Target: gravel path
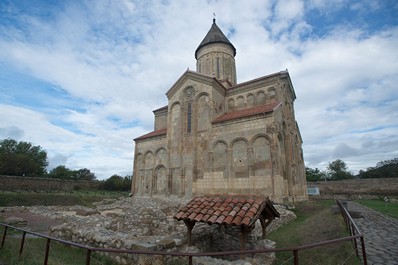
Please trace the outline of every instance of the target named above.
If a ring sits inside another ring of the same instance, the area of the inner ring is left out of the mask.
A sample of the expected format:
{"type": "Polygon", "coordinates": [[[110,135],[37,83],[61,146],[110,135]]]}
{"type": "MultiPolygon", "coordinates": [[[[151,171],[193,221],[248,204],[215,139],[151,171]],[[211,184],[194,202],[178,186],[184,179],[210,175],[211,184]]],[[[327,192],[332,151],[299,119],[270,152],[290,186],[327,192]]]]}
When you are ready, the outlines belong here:
{"type": "Polygon", "coordinates": [[[350,201],[348,204],[348,211],[353,212],[360,213],[354,220],[365,238],[365,246],[367,254],[367,260],[369,265],[398,265],[398,219],[393,218],[382,214],[367,207],[361,205],[355,202],[350,201]]]}

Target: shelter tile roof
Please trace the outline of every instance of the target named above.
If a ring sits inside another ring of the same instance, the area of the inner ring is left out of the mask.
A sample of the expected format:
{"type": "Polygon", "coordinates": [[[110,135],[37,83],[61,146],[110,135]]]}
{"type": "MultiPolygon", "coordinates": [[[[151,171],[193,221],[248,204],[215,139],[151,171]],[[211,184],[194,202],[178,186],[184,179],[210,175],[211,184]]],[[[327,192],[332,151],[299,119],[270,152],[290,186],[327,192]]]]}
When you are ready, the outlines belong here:
{"type": "Polygon", "coordinates": [[[263,114],[272,112],[281,104],[276,102],[274,103],[266,104],[236,111],[226,113],[219,117],[213,120],[212,123],[216,123],[231,120],[252,116],[260,114],[263,114]]]}
{"type": "Polygon", "coordinates": [[[141,140],[157,136],[164,135],[167,133],[167,128],[163,128],[165,129],[162,129],[154,131],[151,132],[141,136],[134,139],[134,141],[141,140]]]}
{"type": "Polygon", "coordinates": [[[226,195],[224,196],[203,196],[195,197],[177,212],[174,216],[175,219],[179,220],[199,222],[205,222],[209,224],[221,224],[241,226],[252,226],[262,213],[272,219],[279,216],[279,214],[273,206],[268,197],[238,196],[226,195]]]}

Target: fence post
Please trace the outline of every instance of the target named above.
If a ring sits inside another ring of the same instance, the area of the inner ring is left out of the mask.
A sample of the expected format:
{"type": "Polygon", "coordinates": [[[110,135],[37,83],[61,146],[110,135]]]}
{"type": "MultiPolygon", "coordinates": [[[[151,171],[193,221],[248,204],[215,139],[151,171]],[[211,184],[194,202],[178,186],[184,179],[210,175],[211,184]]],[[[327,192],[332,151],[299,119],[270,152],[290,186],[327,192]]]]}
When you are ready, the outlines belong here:
{"type": "Polygon", "coordinates": [[[49,250],[50,246],[50,240],[48,237],[47,241],[45,255],[44,265],[47,265],[48,261],[49,250]]]}
{"type": "Polygon", "coordinates": [[[192,256],[189,256],[189,265],[192,265],[192,256]]]}
{"type": "Polygon", "coordinates": [[[5,228],[4,231],[2,241],[1,247],[3,247],[5,242],[7,232],[8,226],[3,227],[5,228]]]}
{"type": "Polygon", "coordinates": [[[91,250],[89,249],[87,249],[86,260],[86,265],[90,265],[91,254],[91,250]]]}
{"type": "Polygon", "coordinates": [[[363,236],[360,237],[361,243],[362,254],[363,260],[363,264],[366,265],[367,265],[367,260],[365,247],[364,238],[363,236]]]}
{"type": "MultiPolygon", "coordinates": [[[[353,239],[354,243],[355,251],[357,256],[359,256],[358,248],[357,243],[357,239],[355,238],[353,239]]],[[[354,224],[351,224],[353,233],[353,237],[354,236],[356,235],[355,230],[354,224]]]]}
{"type": "Polygon", "coordinates": [[[23,235],[21,241],[20,249],[19,254],[20,258],[21,257],[23,250],[24,244],[26,233],[24,230],[23,235]]]}
{"type": "Polygon", "coordinates": [[[294,257],[294,265],[298,265],[299,264],[298,251],[299,250],[295,250],[293,251],[294,257]]]}

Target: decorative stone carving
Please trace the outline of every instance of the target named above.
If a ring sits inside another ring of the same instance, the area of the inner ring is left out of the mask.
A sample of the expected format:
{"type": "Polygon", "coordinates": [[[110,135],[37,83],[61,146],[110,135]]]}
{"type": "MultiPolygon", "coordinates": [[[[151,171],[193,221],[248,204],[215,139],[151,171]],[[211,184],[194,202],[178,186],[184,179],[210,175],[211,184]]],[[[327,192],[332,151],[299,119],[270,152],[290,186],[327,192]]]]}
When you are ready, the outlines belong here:
{"type": "Polygon", "coordinates": [[[192,86],[188,86],[185,90],[184,96],[185,94],[185,99],[188,101],[193,100],[194,96],[195,96],[195,92],[196,92],[194,87],[192,86]]]}

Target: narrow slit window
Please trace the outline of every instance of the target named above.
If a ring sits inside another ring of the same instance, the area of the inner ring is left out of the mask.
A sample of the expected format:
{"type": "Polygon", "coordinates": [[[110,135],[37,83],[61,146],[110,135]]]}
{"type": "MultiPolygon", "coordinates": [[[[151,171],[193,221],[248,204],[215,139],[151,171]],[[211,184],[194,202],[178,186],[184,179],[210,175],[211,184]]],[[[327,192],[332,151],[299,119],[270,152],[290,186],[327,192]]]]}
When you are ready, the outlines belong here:
{"type": "Polygon", "coordinates": [[[217,58],[216,61],[217,78],[220,78],[220,58],[217,58]]]}
{"type": "Polygon", "coordinates": [[[192,104],[190,103],[188,103],[187,110],[187,133],[190,134],[191,132],[191,124],[192,108],[192,104]]]}

